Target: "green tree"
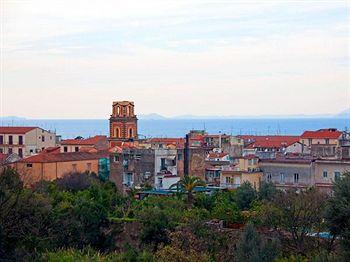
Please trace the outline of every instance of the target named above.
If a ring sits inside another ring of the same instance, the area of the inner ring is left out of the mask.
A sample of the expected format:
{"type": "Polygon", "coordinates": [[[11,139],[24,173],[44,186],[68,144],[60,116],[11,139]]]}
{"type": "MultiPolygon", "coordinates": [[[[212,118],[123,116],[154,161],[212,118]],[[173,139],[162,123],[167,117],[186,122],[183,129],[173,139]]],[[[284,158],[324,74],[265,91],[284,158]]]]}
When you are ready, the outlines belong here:
{"type": "Polygon", "coordinates": [[[246,181],[241,186],[237,188],[235,196],[235,200],[238,206],[241,210],[246,210],[250,208],[252,203],[256,198],[257,197],[257,193],[255,189],[252,187],[251,183],[250,183],[246,181]]]}
{"type": "Polygon", "coordinates": [[[171,188],[176,188],[182,190],[184,190],[187,195],[187,201],[189,205],[192,205],[194,200],[193,193],[195,188],[200,186],[204,186],[206,185],[204,181],[203,181],[199,178],[198,177],[185,175],[183,179],[182,179],[177,183],[171,186],[171,188]]]}
{"type": "Polygon", "coordinates": [[[313,188],[302,191],[289,190],[286,192],[279,192],[273,200],[269,202],[267,202],[261,210],[260,216],[266,226],[274,228],[284,242],[285,249],[294,254],[306,255],[312,252],[317,252],[317,249],[320,248],[323,241],[319,241],[319,238],[309,236],[313,233],[321,232],[325,230],[324,213],[327,199],[327,195],[313,188]]]}
{"type": "Polygon", "coordinates": [[[342,244],[344,251],[344,255],[350,260],[350,172],[345,172],[341,178],[334,181],[333,185],[333,189],[334,193],[332,198],[329,199],[326,210],[326,217],[329,227],[330,231],[333,236],[340,236],[342,244]]]}
{"type": "Polygon", "coordinates": [[[245,229],[237,245],[237,249],[236,256],[237,261],[251,262],[255,262],[272,261],[277,257],[279,252],[277,242],[273,240],[269,242],[268,241],[264,241],[258,233],[255,228],[252,224],[248,224],[245,229]]]}
{"type": "Polygon", "coordinates": [[[276,195],[277,191],[277,190],[273,183],[269,182],[270,183],[264,182],[263,182],[260,187],[258,194],[259,199],[262,200],[268,200],[268,201],[272,200],[275,195],[276,195]]]}

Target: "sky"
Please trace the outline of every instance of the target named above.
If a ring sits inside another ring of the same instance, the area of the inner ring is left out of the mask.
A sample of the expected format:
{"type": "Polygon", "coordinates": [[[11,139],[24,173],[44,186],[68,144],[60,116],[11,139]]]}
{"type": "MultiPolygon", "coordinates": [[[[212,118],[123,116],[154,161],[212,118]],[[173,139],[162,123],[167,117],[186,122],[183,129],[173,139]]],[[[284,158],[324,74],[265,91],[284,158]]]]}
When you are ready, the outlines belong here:
{"type": "Polygon", "coordinates": [[[107,0],[100,1],[78,0],[0,0],[1,34],[1,71],[0,116],[18,116],[32,118],[108,118],[111,113],[113,101],[130,100],[135,102],[135,111],[139,114],[157,113],[165,116],[188,115],[250,115],[335,114],[350,107],[350,72],[349,65],[350,1],[277,1],[262,1],[152,0],[129,1],[107,0]]]}

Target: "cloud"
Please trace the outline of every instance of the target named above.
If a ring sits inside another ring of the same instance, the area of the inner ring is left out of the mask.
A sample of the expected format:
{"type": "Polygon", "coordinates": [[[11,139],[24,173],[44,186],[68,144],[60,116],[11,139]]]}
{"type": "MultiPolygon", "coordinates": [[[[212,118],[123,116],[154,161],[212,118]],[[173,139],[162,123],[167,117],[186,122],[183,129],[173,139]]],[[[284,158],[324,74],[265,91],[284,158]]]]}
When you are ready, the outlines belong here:
{"type": "Polygon", "coordinates": [[[146,113],[157,112],[165,115],[196,114],[202,115],[327,113],[340,111],[350,104],[349,83],[349,50],[348,35],[349,7],[342,1],[304,3],[288,1],[249,2],[244,4],[236,4],[229,1],[113,1],[63,1],[6,1],[5,6],[3,72],[3,115],[20,115],[34,117],[76,118],[105,117],[109,115],[111,101],[121,99],[135,100],[138,112],[146,113]]]}

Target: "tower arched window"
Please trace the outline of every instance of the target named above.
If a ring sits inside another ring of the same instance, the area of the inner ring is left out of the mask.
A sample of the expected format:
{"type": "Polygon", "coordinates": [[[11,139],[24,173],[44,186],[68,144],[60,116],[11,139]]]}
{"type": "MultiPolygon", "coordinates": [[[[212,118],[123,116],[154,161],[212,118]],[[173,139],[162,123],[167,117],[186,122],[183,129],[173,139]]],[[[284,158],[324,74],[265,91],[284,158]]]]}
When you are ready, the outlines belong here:
{"type": "Polygon", "coordinates": [[[119,117],[120,113],[120,106],[117,106],[117,114],[119,117]]]}
{"type": "Polygon", "coordinates": [[[130,128],[129,131],[129,138],[132,138],[133,136],[133,128],[130,128]]]}
{"type": "Polygon", "coordinates": [[[120,138],[120,130],[117,126],[117,128],[115,128],[115,136],[116,138],[120,138]]]}

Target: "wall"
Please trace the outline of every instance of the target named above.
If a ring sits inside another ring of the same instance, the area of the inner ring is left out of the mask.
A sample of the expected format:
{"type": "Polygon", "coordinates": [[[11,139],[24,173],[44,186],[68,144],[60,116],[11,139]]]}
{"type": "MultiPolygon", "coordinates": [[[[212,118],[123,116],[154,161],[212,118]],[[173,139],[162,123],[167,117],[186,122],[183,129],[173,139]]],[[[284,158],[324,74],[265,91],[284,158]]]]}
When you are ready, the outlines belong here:
{"type": "Polygon", "coordinates": [[[39,181],[42,179],[50,181],[62,177],[68,173],[79,172],[84,172],[89,171],[94,172],[98,175],[98,159],[88,160],[73,161],[63,162],[41,163],[24,163],[18,162],[12,165],[14,167],[17,169],[23,179],[24,183],[27,185],[29,185],[39,181]],[[91,170],[88,169],[88,163],[92,164],[91,165],[91,170]],[[76,169],[73,168],[73,165],[76,165],[76,169]],[[33,166],[31,167],[27,166],[30,164],[33,166]]]}
{"type": "Polygon", "coordinates": [[[260,168],[262,169],[264,176],[264,180],[268,182],[268,174],[271,174],[271,182],[277,186],[282,188],[287,187],[305,187],[314,185],[313,172],[313,166],[311,162],[303,163],[275,163],[261,161],[260,164],[260,168]],[[299,174],[299,183],[295,184],[294,181],[294,176],[295,172],[299,174]],[[280,182],[280,176],[282,172],[284,175],[284,182],[280,182]]]}

